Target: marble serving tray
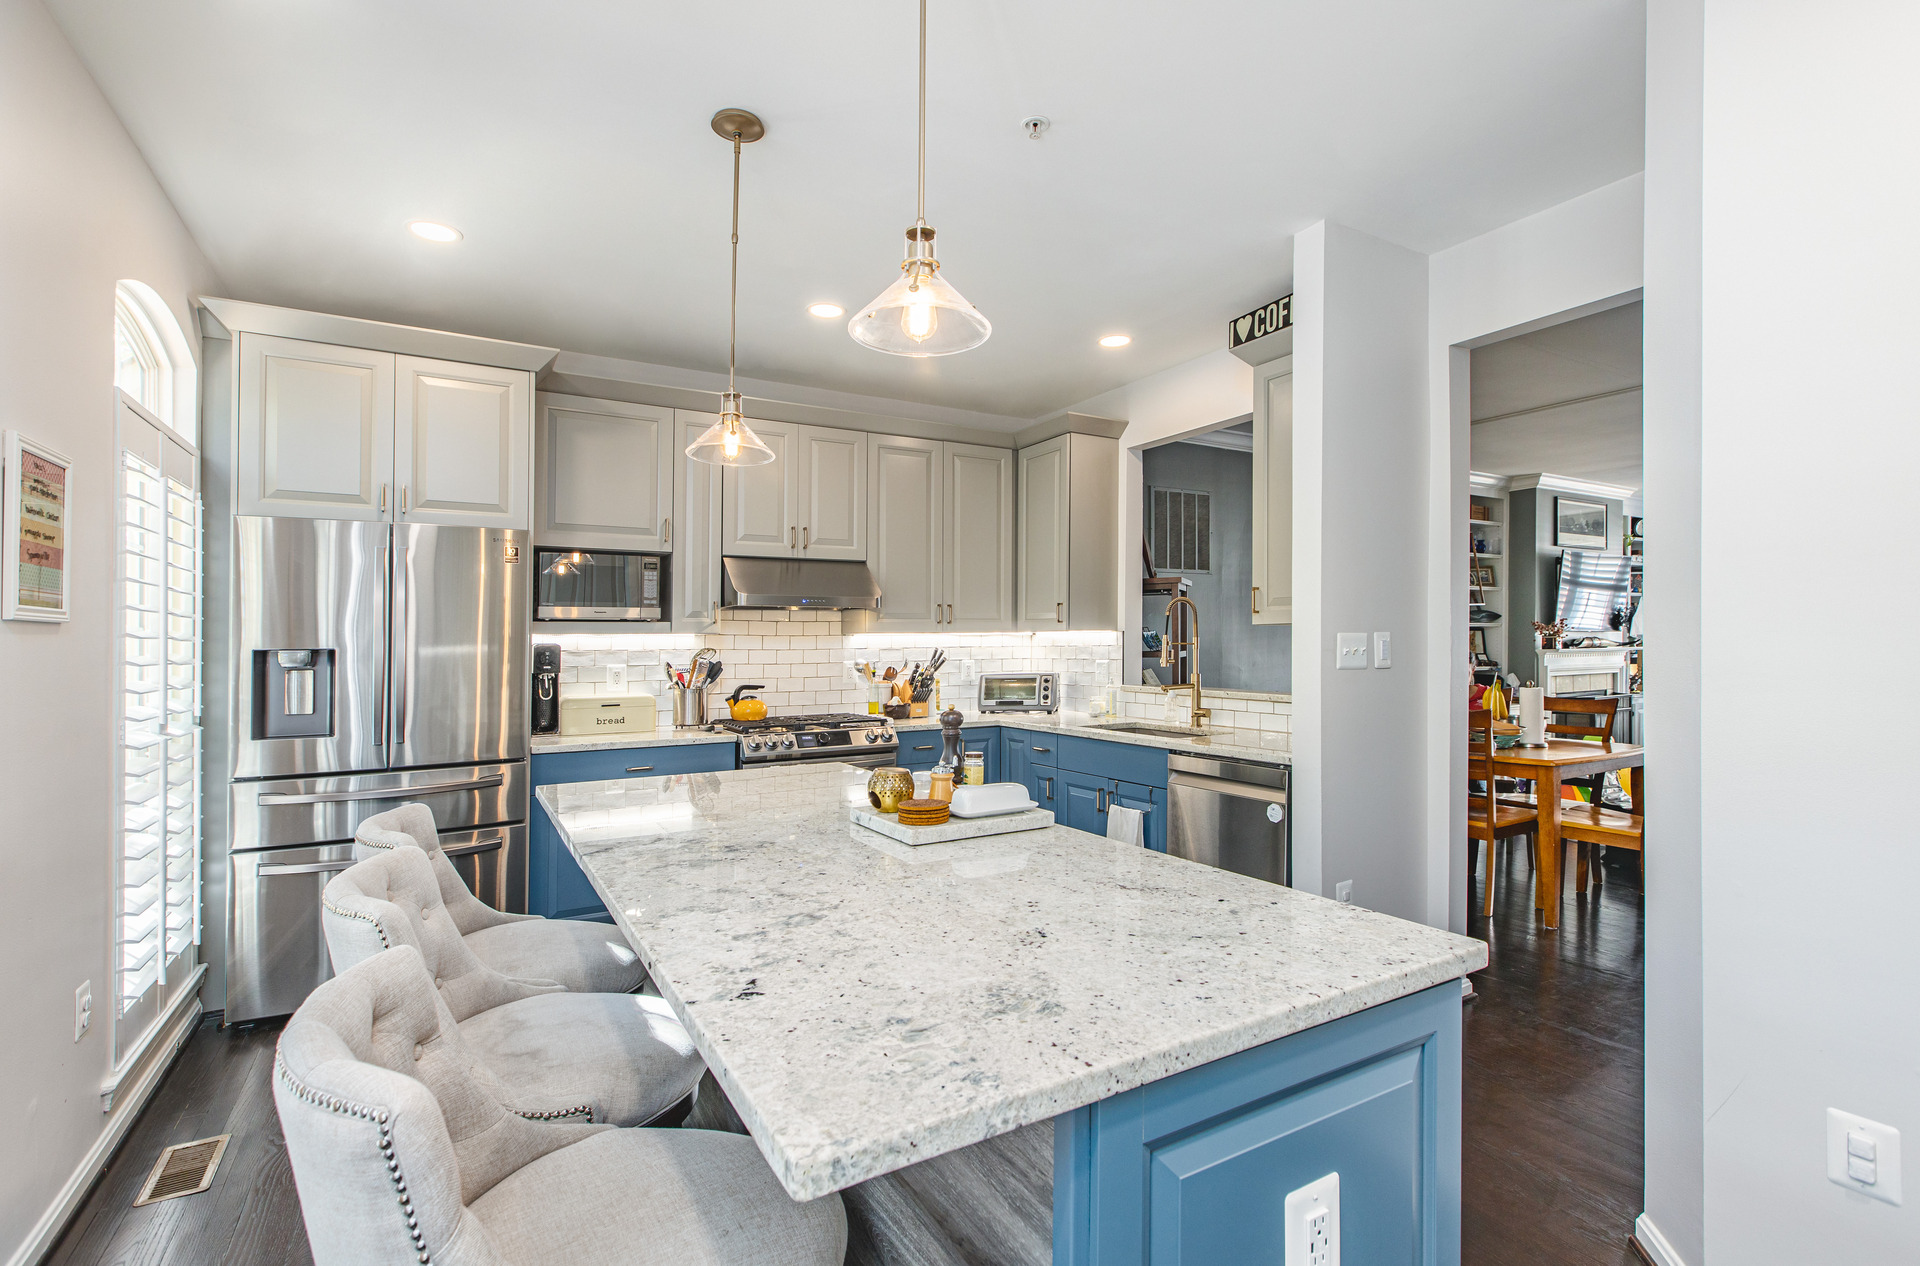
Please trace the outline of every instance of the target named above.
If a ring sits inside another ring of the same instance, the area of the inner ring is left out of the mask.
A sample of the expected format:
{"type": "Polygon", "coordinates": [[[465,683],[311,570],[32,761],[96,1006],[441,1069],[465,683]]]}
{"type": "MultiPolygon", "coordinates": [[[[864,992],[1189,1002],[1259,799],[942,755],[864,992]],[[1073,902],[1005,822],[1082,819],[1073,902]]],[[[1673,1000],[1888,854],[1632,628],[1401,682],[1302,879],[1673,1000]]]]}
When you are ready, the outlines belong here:
{"type": "Polygon", "coordinates": [[[918,827],[901,825],[894,815],[882,814],[869,808],[855,807],[850,810],[853,822],[910,845],[938,844],[1046,828],[1055,824],[1053,811],[1037,808],[1009,814],[971,818],[950,818],[948,822],[937,826],[918,827]]]}

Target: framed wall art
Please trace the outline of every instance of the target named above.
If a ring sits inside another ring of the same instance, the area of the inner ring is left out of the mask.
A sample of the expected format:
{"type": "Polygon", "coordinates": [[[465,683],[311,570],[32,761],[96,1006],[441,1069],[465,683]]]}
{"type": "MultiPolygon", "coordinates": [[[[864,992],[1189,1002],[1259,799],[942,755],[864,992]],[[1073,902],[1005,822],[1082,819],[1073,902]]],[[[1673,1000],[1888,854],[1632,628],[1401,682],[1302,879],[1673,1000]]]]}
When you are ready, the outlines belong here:
{"type": "Polygon", "coordinates": [[[1564,496],[1555,496],[1555,543],[1556,547],[1591,550],[1606,550],[1608,543],[1608,506],[1603,502],[1586,501],[1564,496]]]}
{"type": "Polygon", "coordinates": [[[0,593],[0,619],[64,622],[71,616],[71,569],[68,551],[72,488],[72,462],[68,457],[11,429],[5,432],[0,479],[0,527],[4,529],[4,560],[0,570],[5,592],[0,593]]]}

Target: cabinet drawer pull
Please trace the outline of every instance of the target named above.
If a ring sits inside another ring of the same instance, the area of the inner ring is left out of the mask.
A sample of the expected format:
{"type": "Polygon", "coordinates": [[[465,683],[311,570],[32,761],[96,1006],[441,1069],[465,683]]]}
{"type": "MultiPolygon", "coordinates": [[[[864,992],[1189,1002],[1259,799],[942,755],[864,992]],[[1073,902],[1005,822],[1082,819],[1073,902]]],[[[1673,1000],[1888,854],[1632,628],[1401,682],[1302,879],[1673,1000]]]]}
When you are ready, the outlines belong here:
{"type": "Polygon", "coordinates": [[[1050,753],[1051,749],[1047,747],[1035,746],[1031,746],[1030,750],[1036,753],[1050,753]]]}
{"type": "Polygon", "coordinates": [[[633,767],[626,767],[626,772],[646,772],[654,769],[653,764],[633,767]]]}
{"type": "Polygon", "coordinates": [[[930,751],[934,749],[932,743],[927,745],[917,745],[913,750],[920,751],[930,751]]]}

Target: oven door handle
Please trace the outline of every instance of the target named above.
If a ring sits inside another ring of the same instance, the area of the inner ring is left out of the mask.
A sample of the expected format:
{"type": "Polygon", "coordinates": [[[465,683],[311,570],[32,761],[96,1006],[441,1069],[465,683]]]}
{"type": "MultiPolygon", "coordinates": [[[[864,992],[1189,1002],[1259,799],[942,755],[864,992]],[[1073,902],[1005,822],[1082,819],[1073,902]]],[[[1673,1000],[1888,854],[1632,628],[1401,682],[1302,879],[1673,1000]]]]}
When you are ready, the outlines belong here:
{"type": "Polygon", "coordinates": [[[287,805],[358,802],[374,800],[404,800],[416,795],[454,791],[483,789],[502,785],[505,775],[493,774],[476,778],[446,782],[359,791],[300,793],[262,792],[255,797],[257,805],[265,807],[287,805]]]}

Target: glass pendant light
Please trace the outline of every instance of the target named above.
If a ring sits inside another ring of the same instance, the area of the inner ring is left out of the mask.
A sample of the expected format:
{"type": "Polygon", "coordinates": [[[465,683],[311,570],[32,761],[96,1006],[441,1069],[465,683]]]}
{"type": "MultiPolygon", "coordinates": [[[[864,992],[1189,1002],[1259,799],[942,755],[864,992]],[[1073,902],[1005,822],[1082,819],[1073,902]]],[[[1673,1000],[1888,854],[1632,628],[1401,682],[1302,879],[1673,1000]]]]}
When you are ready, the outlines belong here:
{"type": "Polygon", "coordinates": [[[761,465],[776,460],[776,456],[745,422],[741,394],[734,389],[738,266],[738,227],[740,192],[740,157],[742,144],[756,141],[764,135],[764,124],[754,115],[744,110],[726,109],[715,114],[710,124],[716,133],[733,144],[732,264],[730,285],[729,386],[722,395],[719,419],[684,450],[690,459],[715,465],[740,467],[761,465]]]}
{"type": "Polygon", "coordinates": [[[988,319],[941,276],[934,248],[935,231],[925,221],[926,144],[926,0],[920,0],[918,213],[915,224],[906,231],[906,257],[901,265],[902,275],[854,316],[847,327],[855,341],[881,352],[912,357],[949,355],[975,348],[992,334],[988,319]]]}

